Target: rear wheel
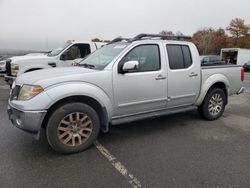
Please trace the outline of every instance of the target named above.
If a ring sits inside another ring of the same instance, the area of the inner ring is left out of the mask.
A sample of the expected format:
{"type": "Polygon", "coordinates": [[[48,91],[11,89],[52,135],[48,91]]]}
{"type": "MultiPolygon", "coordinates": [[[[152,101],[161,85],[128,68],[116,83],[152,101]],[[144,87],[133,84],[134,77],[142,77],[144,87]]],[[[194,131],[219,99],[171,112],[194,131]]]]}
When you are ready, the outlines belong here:
{"type": "Polygon", "coordinates": [[[62,153],[74,153],[82,151],[88,148],[94,141],[97,137],[100,129],[100,123],[99,118],[97,114],[94,109],[87,105],[82,103],[74,102],[76,103],[72,103],[66,104],[60,107],[54,111],[50,117],[47,125],[46,130],[47,139],[51,147],[56,151],[62,153]]]}
{"type": "Polygon", "coordinates": [[[214,120],[219,118],[223,113],[225,108],[226,102],[226,96],[223,90],[219,88],[212,88],[207,94],[202,104],[198,108],[199,114],[204,118],[208,120],[214,120]]]}

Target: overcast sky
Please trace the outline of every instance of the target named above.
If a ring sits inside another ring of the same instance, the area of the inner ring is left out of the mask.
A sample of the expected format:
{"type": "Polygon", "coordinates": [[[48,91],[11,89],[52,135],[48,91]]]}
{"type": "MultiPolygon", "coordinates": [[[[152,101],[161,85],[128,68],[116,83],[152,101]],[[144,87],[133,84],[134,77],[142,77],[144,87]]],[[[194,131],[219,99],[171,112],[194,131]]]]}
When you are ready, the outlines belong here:
{"type": "Polygon", "coordinates": [[[23,49],[44,50],[53,48],[70,39],[83,40],[89,40],[96,37],[103,39],[111,39],[118,36],[131,37],[140,33],[158,33],[162,30],[180,31],[185,34],[191,35],[197,30],[205,27],[224,28],[228,25],[231,19],[238,17],[244,19],[246,23],[250,23],[250,0],[168,0],[88,0],[0,0],[0,49],[23,49]]]}

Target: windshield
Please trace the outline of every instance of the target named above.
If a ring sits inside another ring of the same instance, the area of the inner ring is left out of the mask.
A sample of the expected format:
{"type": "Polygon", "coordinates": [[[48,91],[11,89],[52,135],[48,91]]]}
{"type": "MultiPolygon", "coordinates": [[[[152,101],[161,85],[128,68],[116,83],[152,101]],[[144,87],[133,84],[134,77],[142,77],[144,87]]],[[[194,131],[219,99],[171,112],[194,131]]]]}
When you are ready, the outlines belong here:
{"type": "Polygon", "coordinates": [[[105,46],[99,49],[90,55],[79,64],[80,66],[84,66],[93,68],[101,70],[103,69],[117,57],[121,52],[124,49],[130,44],[128,43],[124,43],[116,43],[108,45],[105,46]]]}
{"type": "Polygon", "coordinates": [[[60,47],[53,50],[49,53],[48,52],[48,56],[57,56],[59,54],[66,48],[73,43],[71,42],[67,42],[65,43],[60,47]]]}

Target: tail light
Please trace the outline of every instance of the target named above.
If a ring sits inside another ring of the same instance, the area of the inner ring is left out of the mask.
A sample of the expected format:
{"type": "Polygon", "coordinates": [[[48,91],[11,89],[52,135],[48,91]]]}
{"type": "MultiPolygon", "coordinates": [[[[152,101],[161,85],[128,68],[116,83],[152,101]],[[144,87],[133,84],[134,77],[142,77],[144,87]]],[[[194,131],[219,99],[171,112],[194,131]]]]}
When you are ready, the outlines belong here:
{"type": "Polygon", "coordinates": [[[245,72],[243,67],[242,66],[241,73],[241,80],[243,83],[245,76],[245,72]]]}

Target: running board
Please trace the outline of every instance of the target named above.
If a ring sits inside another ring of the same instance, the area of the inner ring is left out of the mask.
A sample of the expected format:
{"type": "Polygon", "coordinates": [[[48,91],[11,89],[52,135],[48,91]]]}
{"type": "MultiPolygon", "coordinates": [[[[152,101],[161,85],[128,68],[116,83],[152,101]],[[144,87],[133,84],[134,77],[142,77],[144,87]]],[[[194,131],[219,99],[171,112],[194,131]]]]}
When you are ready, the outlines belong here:
{"type": "Polygon", "coordinates": [[[167,115],[178,113],[186,111],[194,110],[197,109],[197,106],[189,106],[187,107],[182,107],[172,108],[160,110],[143,113],[138,114],[134,114],[126,116],[116,117],[112,118],[111,124],[113,125],[125,123],[129,123],[135,121],[144,119],[157,117],[167,115]]]}

